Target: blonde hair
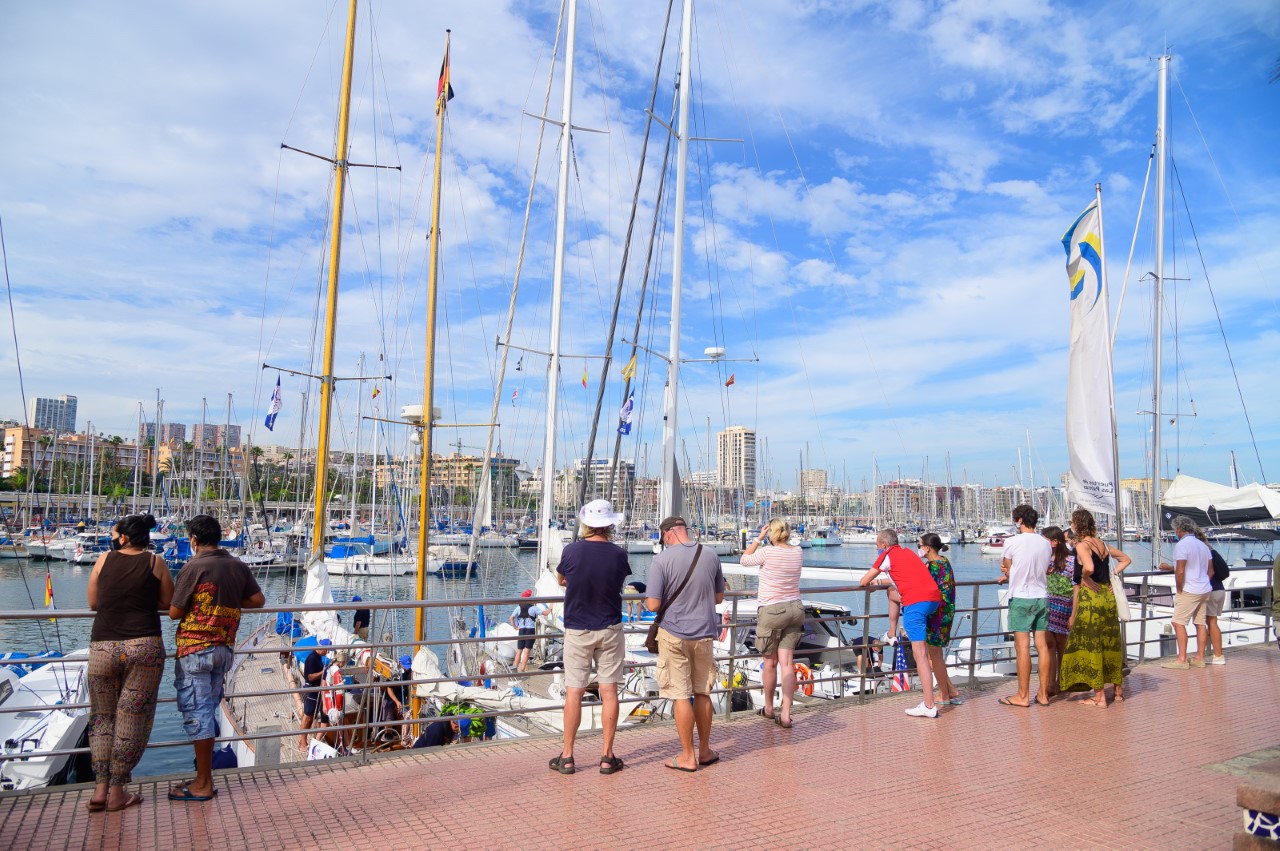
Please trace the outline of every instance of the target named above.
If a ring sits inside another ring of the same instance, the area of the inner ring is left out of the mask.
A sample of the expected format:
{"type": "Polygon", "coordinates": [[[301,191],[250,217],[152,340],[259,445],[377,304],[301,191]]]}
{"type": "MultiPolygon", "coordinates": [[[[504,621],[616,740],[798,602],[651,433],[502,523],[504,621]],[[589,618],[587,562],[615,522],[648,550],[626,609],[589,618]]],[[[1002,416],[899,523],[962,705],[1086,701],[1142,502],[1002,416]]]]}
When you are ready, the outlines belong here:
{"type": "Polygon", "coordinates": [[[579,538],[592,537],[599,537],[610,540],[615,529],[613,525],[602,527],[592,527],[579,522],[579,538]]]}
{"type": "Polygon", "coordinates": [[[790,534],[790,527],[785,521],[779,518],[773,518],[768,522],[767,536],[771,543],[778,545],[785,543],[789,540],[790,534]]]}

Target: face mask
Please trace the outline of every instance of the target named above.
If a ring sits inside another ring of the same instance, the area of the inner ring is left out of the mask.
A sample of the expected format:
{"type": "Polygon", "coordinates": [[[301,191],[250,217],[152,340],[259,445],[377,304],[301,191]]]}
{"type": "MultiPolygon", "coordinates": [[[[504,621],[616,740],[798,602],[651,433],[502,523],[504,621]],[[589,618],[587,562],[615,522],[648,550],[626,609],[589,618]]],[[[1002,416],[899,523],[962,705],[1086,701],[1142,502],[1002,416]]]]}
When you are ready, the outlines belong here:
{"type": "Polygon", "coordinates": [[[121,550],[123,545],[120,538],[112,538],[110,545],[110,550],[121,550]]]}

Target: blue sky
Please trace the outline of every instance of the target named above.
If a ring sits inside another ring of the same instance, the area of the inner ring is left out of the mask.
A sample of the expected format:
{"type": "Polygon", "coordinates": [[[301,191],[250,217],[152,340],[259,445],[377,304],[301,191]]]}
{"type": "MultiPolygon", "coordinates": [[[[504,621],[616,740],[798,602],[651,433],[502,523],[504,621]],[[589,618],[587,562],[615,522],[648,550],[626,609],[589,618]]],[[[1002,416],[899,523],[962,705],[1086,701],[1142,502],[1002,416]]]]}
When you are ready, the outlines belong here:
{"type": "MultiPolygon", "coordinates": [[[[1157,55],[1170,45],[1173,155],[1181,191],[1170,198],[1166,363],[1165,468],[1222,481],[1233,449],[1244,480],[1280,480],[1280,408],[1269,373],[1280,350],[1280,299],[1272,282],[1280,257],[1280,83],[1269,83],[1280,57],[1280,15],[1274,3],[812,2],[702,0],[695,9],[694,135],[744,140],[691,145],[682,346],[687,357],[715,344],[755,363],[691,364],[682,369],[681,466],[706,468],[708,435],[733,423],[757,428],[770,483],[791,487],[801,454],[856,489],[872,475],[942,478],[948,452],[953,480],[1008,485],[1020,475],[1057,482],[1066,465],[1064,418],[1068,303],[1061,235],[1103,184],[1112,311],[1116,309],[1154,131],[1157,55]]],[[[260,363],[310,369],[331,176],[324,163],[280,148],[280,144],[331,154],[345,4],[271,3],[26,4],[12,12],[0,38],[8,82],[0,94],[8,154],[0,163],[0,205],[27,396],[73,393],[96,430],[129,435],[160,387],[168,420],[199,422],[202,396],[219,422],[233,393],[234,416],[259,443],[296,443],[302,379],[284,378],[285,408],[272,435],[260,425],[274,378],[260,363]]],[[[540,122],[523,114],[541,112],[559,4],[362,5],[353,114],[352,161],[400,165],[401,171],[355,169],[348,199],[336,372],[351,376],[363,351],[371,373],[394,373],[375,402],[366,383],[361,412],[386,416],[421,400],[432,105],[446,26],[452,29],[454,90],[447,123],[438,401],[450,423],[486,420],[540,122]]],[[[609,132],[574,134],[563,351],[602,354],[666,4],[581,3],[574,124],[609,132]]],[[[1119,326],[1114,366],[1123,476],[1146,476],[1150,405],[1153,237],[1149,194],[1119,326]]],[[[557,138],[544,141],[513,342],[546,349],[557,138]]],[[[542,439],[545,361],[527,354],[519,372],[509,364],[500,411],[502,449],[534,465],[542,439]]],[[[561,376],[560,458],[578,457],[585,443],[600,361],[566,358],[561,376]]],[[[635,430],[622,449],[644,469],[657,470],[663,364],[642,357],[635,430]]],[[[663,213],[641,340],[665,352],[671,276],[671,214],[663,213]]],[[[22,417],[12,341],[0,364],[4,416],[22,417]]],[[[335,446],[355,444],[355,382],[340,391],[335,446]]],[[[639,303],[640,265],[632,263],[623,298],[619,337],[629,337],[639,303]]],[[[611,437],[627,347],[617,342],[602,431],[611,437]]],[[[643,191],[633,257],[642,254],[654,210],[656,160],[643,191]]],[[[655,111],[670,109],[678,33],[674,20],[655,111]]],[[[441,429],[436,451],[481,446],[479,429],[441,429]]],[[[405,431],[395,428],[386,439],[401,452],[405,431]]],[[[549,114],[560,113],[557,74],[549,114]]]]}

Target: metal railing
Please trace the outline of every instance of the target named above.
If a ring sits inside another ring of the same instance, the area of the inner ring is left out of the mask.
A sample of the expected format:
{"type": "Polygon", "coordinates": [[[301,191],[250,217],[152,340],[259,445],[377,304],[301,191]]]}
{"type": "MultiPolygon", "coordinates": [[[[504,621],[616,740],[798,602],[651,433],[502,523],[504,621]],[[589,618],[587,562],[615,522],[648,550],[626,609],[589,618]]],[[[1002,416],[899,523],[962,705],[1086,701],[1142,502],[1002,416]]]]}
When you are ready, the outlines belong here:
{"type": "MultiPolygon", "coordinates": [[[[836,701],[854,696],[860,704],[886,691],[888,682],[897,672],[888,661],[872,671],[878,621],[887,621],[887,613],[872,613],[872,597],[887,586],[840,586],[802,587],[801,596],[807,600],[835,594],[855,594],[861,597],[862,610],[805,619],[810,623],[832,623],[836,634],[847,640],[846,628],[860,627],[861,637],[853,643],[842,639],[836,647],[806,647],[797,652],[797,658],[835,654],[834,674],[813,670],[811,684],[835,683],[836,701]],[[847,674],[848,664],[859,669],[856,675],[847,674]]],[[[982,590],[997,585],[991,581],[956,582],[957,603],[951,640],[958,640],[957,628],[967,619],[968,659],[954,658],[946,667],[963,673],[970,689],[977,685],[981,668],[1000,659],[982,660],[980,653],[1008,650],[1007,634],[1000,625],[999,613],[1007,609],[1004,604],[982,605],[982,590]],[[981,628],[994,617],[995,629],[981,628]],[[964,596],[969,598],[967,607],[959,604],[964,596]]],[[[725,671],[711,695],[723,695],[723,718],[733,717],[733,695],[763,690],[746,676],[749,666],[762,658],[758,652],[748,652],[741,632],[752,630],[755,621],[742,618],[738,604],[756,595],[747,591],[726,592],[731,607],[727,624],[729,653],[715,657],[725,671]]],[[[549,672],[538,666],[527,671],[497,670],[461,677],[368,680],[363,682],[226,693],[223,700],[309,695],[338,690],[348,693],[403,689],[469,680],[520,682],[549,672]]],[[[271,606],[249,611],[250,615],[265,614],[372,610],[457,609],[553,602],[561,598],[504,597],[421,601],[362,601],[303,606],[271,606]]],[[[1130,606],[1138,611],[1128,624],[1138,624],[1137,642],[1128,641],[1129,630],[1122,625],[1127,660],[1147,661],[1148,625],[1169,622],[1172,607],[1155,602],[1169,595],[1168,586],[1151,584],[1149,579],[1168,573],[1126,574],[1130,589],[1138,579],[1137,591],[1129,596],[1130,606]]],[[[365,743],[376,740],[373,729],[396,728],[403,734],[410,727],[440,720],[441,716],[422,715],[373,721],[368,719],[344,724],[219,736],[217,744],[308,735],[366,730],[365,743]]],[[[1261,572],[1265,579],[1255,605],[1230,608],[1219,621],[1224,636],[1262,629],[1267,637],[1273,628],[1271,592],[1273,576],[1271,567],[1238,567],[1232,573],[1261,572]],[[1243,625],[1230,616],[1241,613],[1261,614],[1259,621],[1243,625]]],[[[371,649],[394,666],[397,647],[430,648],[518,641],[528,636],[487,635],[463,638],[435,638],[417,642],[373,641],[329,646],[329,651],[371,649]]],[[[539,709],[490,709],[454,716],[455,720],[492,719],[556,710],[562,703],[539,709]]],[[[88,753],[88,747],[0,754],[0,762],[38,757],[74,756],[88,753]]],[[[0,665],[86,665],[85,658],[32,657],[0,660],[0,665]]],[[[50,610],[0,611],[0,621],[49,619],[50,610]]],[[[310,645],[237,650],[238,656],[312,649],[310,645]]],[[[95,612],[83,609],[53,611],[52,617],[71,620],[95,618],[95,612]]],[[[618,695],[622,706],[665,700],[652,695],[618,695]]],[[[630,656],[624,669],[629,673],[651,668],[656,662],[630,656]]],[[[648,630],[648,620],[624,622],[624,633],[639,636],[648,630]]],[[[189,740],[149,741],[147,749],[188,747],[189,740]]],[[[74,710],[89,709],[89,703],[61,703],[49,709],[74,710]]],[[[0,705],[0,713],[31,712],[36,707],[8,708],[0,705]]],[[[1165,655],[1164,631],[1155,637],[1161,652],[1154,657],[1165,655]]],[[[623,602],[643,602],[643,595],[624,595],[623,602]]],[[[359,753],[365,758],[381,749],[364,747],[359,753]]],[[[159,697],[158,704],[175,704],[176,697],[159,697]]],[[[561,634],[543,632],[536,639],[556,638],[561,634]]],[[[361,714],[370,707],[369,700],[360,700],[361,714]]],[[[914,660],[908,660],[908,671],[914,673],[914,660]]]]}

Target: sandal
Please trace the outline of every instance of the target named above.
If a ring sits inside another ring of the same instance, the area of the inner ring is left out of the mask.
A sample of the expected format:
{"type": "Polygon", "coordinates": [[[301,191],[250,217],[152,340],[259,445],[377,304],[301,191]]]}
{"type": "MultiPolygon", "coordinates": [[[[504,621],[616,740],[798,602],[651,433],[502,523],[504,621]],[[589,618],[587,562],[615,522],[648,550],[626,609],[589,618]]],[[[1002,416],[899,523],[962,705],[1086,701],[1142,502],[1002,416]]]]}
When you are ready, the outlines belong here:
{"type": "Polygon", "coordinates": [[[776,714],[767,713],[764,708],[756,709],[756,715],[762,717],[768,721],[776,723],[776,714]]]}
{"type": "Polygon", "coordinates": [[[624,769],[624,761],[616,756],[607,756],[601,758],[599,772],[604,775],[608,775],[624,769]]]}
{"type": "Polygon", "coordinates": [[[780,714],[775,714],[773,718],[776,724],[783,729],[792,729],[793,725],[793,721],[782,721],[780,714]]]}
{"type": "Polygon", "coordinates": [[[556,756],[549,761],[549,768],[562,774],[570,775],[575,773],[574,758],[570,757],[566,758],[561,755],[556,756]]]}

